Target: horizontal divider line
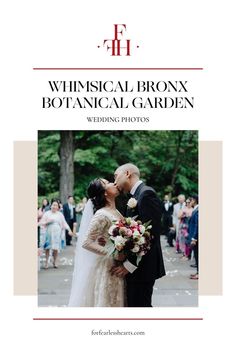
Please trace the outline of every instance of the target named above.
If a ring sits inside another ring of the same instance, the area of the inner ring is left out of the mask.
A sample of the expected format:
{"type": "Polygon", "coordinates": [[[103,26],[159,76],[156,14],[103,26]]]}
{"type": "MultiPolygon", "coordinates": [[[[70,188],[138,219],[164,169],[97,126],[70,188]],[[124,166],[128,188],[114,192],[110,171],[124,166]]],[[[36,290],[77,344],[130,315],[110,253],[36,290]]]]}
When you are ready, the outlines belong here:
{"type": "Polygon", "coordinates": [[[203,320],[203,318],[33,318],[33,320],[71,320],[179,320],[177,321],[186,320],[203,320]]]}
{"type": "Polygon", "coordinates": [[[88,70],[94,71],[99,70],[97,71],[108,70],[121,70],[119,71],[125,70],[129,71],[127,70],[133,71],[137,70],[143,71],[160,70],[180,70],[187,71],[187,70],[191,71],[203,70],[203,68],[69,68],[71,67],[65,68],[56,67],[54,68],[50,68],[34,67],[33,70],[38,71],[42,70],[41,71],[59,70],[64,71],[69,70],[73,71],[74,70],[86,71],[84,70],[90,71],[88,70]]]}

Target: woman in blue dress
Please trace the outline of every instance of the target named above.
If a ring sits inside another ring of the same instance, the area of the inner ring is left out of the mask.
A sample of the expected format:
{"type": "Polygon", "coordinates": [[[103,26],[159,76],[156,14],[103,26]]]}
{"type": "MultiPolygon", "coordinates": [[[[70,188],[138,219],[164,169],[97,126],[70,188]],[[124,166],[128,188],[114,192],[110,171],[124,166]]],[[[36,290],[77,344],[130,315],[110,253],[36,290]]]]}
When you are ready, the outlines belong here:
{"type": "Polygon", "coordinates": [[[51,205],[51,210],[45,212],[40,222],[41,231],[40,240],[40,247],[45,250],[46,260],[45,269],[48,269],[48,262],[49,258],[50,250],[52,250],[53,260],[53,267],[58,268],[56,261],[57,261],[58,254],[62,247],[63,236],[64,234],[64,230],[69,230],[69,235],[73,236],[73,232],[72,232],[63,215],[60,211],[60,206],[58,200],[54,200],[51,205]]]}

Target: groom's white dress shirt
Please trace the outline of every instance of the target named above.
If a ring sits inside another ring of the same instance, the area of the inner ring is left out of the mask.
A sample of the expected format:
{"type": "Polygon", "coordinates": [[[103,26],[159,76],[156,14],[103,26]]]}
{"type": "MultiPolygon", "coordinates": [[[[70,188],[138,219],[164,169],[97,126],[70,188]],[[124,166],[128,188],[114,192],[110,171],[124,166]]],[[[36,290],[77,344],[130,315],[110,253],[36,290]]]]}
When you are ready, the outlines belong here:
{"type": "MultiPolygon", "coordinates": [[[[123,263],[123,266],[131,273],[133,273],[137,268],[137,267],[127,260],[123,263]]],[[[130,192],[131,195],[134,195],[135,192],[141,183],[144,183],[140,180],[138,180],[132,188],[130,192]]]]}
{"type": "Polygon", "coordinates": [[[138,180],[132,188],[130,192],[131,195],[134,195],[136,191],[139,186],[139,185],[143,183],[141,180],[138,180]]]}

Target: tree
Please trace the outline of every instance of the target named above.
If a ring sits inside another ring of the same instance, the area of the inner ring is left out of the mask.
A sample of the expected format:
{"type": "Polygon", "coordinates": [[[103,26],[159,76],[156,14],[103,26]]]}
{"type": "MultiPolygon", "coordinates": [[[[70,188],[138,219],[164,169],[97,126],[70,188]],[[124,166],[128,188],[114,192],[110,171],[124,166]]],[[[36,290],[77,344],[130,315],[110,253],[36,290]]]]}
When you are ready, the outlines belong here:
{"type": "Polygon", "coordinates": [[[198,187],[198,131],[60,131],[40,131],[38,139],[38,174],[39,196],[46,197],[60,196],[63,202],[71,194],[80,199],[85,196],[88,184],[93,178],[102,177],[112,181],[114,170],[121,164],[132,162],[140,168],[142,180],[155,188],[161,198],[167,192],[174,197],[181,193],[189,194],[197,193],[198,187]]]}
{"type": "Polygon", "coordinates": [[[60,198],[63,204],[66,202],[68,196],[74,194],[74,135],[73,131],[60,131],[60,188],[59,186],[60,194],[60,198]]]}

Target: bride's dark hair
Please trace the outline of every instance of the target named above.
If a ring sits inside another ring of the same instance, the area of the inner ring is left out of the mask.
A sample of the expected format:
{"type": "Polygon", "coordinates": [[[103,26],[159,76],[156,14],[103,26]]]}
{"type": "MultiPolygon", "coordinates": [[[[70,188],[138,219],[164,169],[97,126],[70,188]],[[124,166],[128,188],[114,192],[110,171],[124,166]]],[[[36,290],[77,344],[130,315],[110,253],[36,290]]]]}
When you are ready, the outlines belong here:
{"type": "Polygon", "coordinates": [[[91,181],[88,187],[87,192],[88,196],[91,200],[93,204],[95,212],[100,209],[106,206],[107,202],[105,196],[105,188],[103,183],[101,179],[98,178],[92,181],[91,181]]]}

